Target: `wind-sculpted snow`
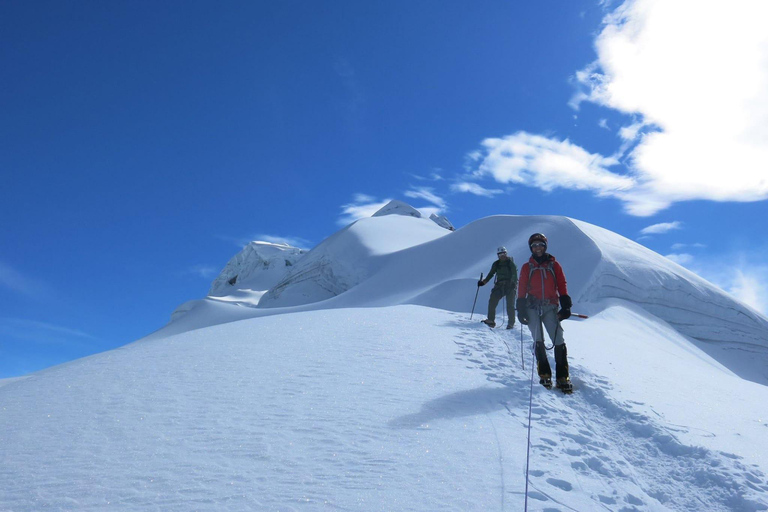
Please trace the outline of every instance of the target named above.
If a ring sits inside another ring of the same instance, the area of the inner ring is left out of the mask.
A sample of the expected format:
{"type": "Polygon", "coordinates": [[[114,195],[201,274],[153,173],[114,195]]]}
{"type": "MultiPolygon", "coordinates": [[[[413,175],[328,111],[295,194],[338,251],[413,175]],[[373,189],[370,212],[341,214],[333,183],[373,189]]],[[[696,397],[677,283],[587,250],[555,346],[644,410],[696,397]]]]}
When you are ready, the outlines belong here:
{"type": "Polygon", "coordinates": [[[574,221],[576,227],[593,239],[601,252],[601,258],[589,284],[574,299],[577,304],[599,303],[612,299],[621,299],[640,306],[668,323],[679,332],[696,340],[697,345],[741,376],[757,382],[768,383],[768,320],[710,283],[666,258],[614,233],[590,224],[574,221]]]}

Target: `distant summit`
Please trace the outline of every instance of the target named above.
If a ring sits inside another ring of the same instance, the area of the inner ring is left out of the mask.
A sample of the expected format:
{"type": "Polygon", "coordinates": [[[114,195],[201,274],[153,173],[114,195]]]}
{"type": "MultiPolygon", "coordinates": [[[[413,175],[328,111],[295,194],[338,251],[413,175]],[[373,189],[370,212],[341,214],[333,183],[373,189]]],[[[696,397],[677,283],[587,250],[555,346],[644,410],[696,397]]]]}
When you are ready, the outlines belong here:
{"type": "Polygon", "coordinates": [[[276,284],[286,273],[307,251],[284,244],[278,244],[260,241],[253,241],[248,244],[228,262],[217,278],[213,281],[208,296],[223,296],[230,295],[235,290],[247,289],[264,292],[276,284]]]}
{"type": "Polygon", "coordinates": [[[392,200],[371,216],[373,217],[378,217],[388,215],[401,215],[422,218],[422,216],[420,212],[408,204],[398,200],[392,200]]]}
{"type": "MultiPolygon", "coordinates": [[[[400,215],[418,218],[423,218],[423,215],[418,210],[406,203],[398,200],[392,200],[371,216],[373,217],[378,217],[388,215],[400,215]]],[[[439,216],[434,213],[430,215],[429,219],[433,221],[440,226],[453,232],[455,229],[451,222],[444,216],[439,216]]]]}

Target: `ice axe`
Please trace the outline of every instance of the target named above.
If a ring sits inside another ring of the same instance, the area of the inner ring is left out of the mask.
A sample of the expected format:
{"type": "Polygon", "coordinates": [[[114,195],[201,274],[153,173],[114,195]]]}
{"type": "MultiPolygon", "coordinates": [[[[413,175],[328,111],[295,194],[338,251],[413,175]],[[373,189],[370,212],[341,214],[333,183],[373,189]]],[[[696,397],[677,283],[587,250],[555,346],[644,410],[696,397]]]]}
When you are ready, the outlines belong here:
{"type": "MultiPolygon", "coordinates": [[[[473,315],[477,299],[479,292],[480,285],[478,283],[476,294],[474,300],[471,314],[470,319],[471,321],[473,315]]],[[[481,271],[480,280],[481,282],[483,278],[483,274],[481,271]]]]}

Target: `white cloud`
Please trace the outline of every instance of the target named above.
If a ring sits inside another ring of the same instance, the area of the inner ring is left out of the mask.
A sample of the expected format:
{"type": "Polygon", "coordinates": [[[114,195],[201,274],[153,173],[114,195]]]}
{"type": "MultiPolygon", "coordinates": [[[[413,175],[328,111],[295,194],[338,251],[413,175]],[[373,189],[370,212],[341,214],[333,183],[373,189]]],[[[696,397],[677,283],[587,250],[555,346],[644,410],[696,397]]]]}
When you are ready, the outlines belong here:
{"type": "Polygon", "coordinates": [[[763,268],[762,275],[754,273],[747,273],[740,269],[736,269],[730,287],[728,291],[738,299],[764,314],[768,314],[768,298],[763,284],[767,281],[768,273],[763,268]]]}
{"type": "Polygon", "coordinates": [[[603,119],[605,118],[599,120],[598,125],[600,127],[607,130],[610,130],[607,119],[603,119]]]}
{"type": "Polygon", "coordinates": [[[253,240],[263,241],[277,244],[281,244],[304,249],[309,247],[313,244],[305,238],[289,236],[276,236],[265,234],[258,234],[253,240]]]}
{"type": "Polygon", "coordinates": [[[622,191],[631,189],[635,184],[634,179],[611,172],[609,168],[618,164],[617,159],[590,153],[567,140],[562,141],[524,132],[520,132],[503,138],[490,138],[483,141],[485,151],[481,158],[478,169],[474,173],[476,177],[490,176],[500,183],[522,184],[532,186],[548,191],[558,188],[581,190],[591,190],[601,196],[615,195],[622,191]]]}
{"type": "Polygon", "coordinates": [[[679,264],[684,266],[692,263],[694,259],[693,255],[686,253],[679,253],[675,254],[669,254],[665,256],[667,258],[679,264]]]}
{"type": "Polygon", "coordinates": [[[664,234],[669,232],[673,230],[678,230],[682,228],[682,222],[678,221],[673,221],[675,222],[660,223],[648,226],[642,229],[641,233],[645,235],[658,234],[664,234]]]}
{"type": "Polygon", "coordinates": [[[657,0],[627,0],[605,19],[604,28],[595,41],[598,60],[577,73],[577,81],[587,88],[574,97],[572,104],[589,101],[635,116],[642,120],[620,130],[620,136],[626,140],[639,140],[628,157],[636,183],[632,188],[617,195],[633,215],[651,215],[675,202],[698,199],[718,201],[755,201],[768,199],[768,79],[768,32],[764,27],[768,14],[768,3],[761,0],[742,0],[729,3],[725,13],[723,4],[715,2],[669,2],[657,0]],[[641,126],[655,126],[657,130],[638,136],[641,126]]]}
{"type": "Polygon", "coordinates": [[[392,199],[385,199],[382,201],[377,201],[374,197],[364,194],[355,194],[353,202],[342,206],[342,216],[338,219],[337,224],[344,226],[362,218],[370,217],[380,209],[390,202],[392,199]]]}
{"type": "Polygon", "coordinates": [[[407,191],[403,194],[408,198],[423,199],[433,204],[440,210],[444,210],[447,205],[445,200],[435,194],[432,188],[426,187],[418,187],[407,191]]]}
{"type": "Polygon", "coordinates": [[[304,249],[311,246],[312,242],[301,237],[272,235],[263,233],[259,234],[238,237],[224,236],[219,236],[218,238],[232,243],[237,247],[241,248],[253,241],[261,241],[279,244],[284,244],[304,249]]]}
{"type": "Polygon", "coordinates": [[[427,219],[433,214],[438,216],[443,214],[443,210],[437,207],[423,207],[416,209],[421,213],[422,217],[427,219]]]}
{"type": "Polygon", "coordinates": [[[459,182],[451,185],[451,190],[454,192],[468,193],[485,197],[491,197],[503,193],[503,190],[497,189],[488,189],[483,187],[476,183],[468,182],[459,182]]]}

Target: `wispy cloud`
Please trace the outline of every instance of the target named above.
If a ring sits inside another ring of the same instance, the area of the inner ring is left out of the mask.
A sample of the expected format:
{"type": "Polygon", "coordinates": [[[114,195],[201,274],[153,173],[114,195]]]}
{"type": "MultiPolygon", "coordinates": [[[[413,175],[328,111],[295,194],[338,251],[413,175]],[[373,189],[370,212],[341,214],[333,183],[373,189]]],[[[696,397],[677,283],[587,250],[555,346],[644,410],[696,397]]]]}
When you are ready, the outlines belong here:
{"type": "Polygon", "coordinates": [[[79,343],[98,340],[93,336],[80,330],[61,326],[54,324],[40,321],[3,317],[0,320],[0,333],[5,337],[12,338],[20,341],[50,344],[64,344],[79,343]]]}
{"type": "Polygon", "coordinates": [[[251,235],[238,237],[224,236],[219,236],[220,239],[230,242],[237,247],[241,248],[254,241],[261,241],[292,246],[297,248],[306,249],[312,246],[312,242],[301,237],[291,236],[284,236],[261,233],[251,235]]]}
{"type": "Polygon", "coordinates": [[[434,205],[439,210],[443,210],[448,206],[444,199],[436,195],[433,189],[428,187],[416,187],[404,192],[404,196],[415,199],[423,199],[434,205]]]}
{"type": "Polygon", "coordinates": [[[366,218],[371,216],[392,200],[387,198],[380,202],[374,197],[364,194],[357,193],[352,202],[341,206],[342,214],[337,221],[338,225],[345,226],[353,222],[362,218],[366,218]]]}
{"type": "Polygon", "coordinates": [[[683,243],[676,243],[671,246],[672,251],[679,251],[690,248],[697,249],[707,248],[706,244],[698,243],[689,244],[683,243]]]}
{"type": "Polygon", "coordinates": [[[428,176],[424,176],[415,174],[411,174],[412,177],[420,181],[431,181],[435,182],[444,180],[441,174],[442,170],[440,169],[434,169],[428,176]]]}
{"type": "Polygon", "coordinates": [[[8,265],[0,261],[0,286],[14,292],[30,298],[42,299],[53,295],[53,291],[50,286],[45,283],[41,280],[25,275],[8,265]]]}
{"type": "Polygon", "coordinates": [[[345,106],[347,117],[354,122],[362,112],[366,103],[366,99],[358,79],[356,71],[348,60],[340,57],[334,63],[334,70],[340,78],[347,95],[345,106]]]}
{"type": "Polygon", "coordinates": [[[728,291],[738,299],[764,314],[768,315],[768,295],[765,288],[764,283],[768,282],[768,270],[762,269],[755,272],[746,271],[741,269],[735,269],[729,290],[728,291]]]}
{"type": "Polygon", "coordinates": [[[451,192],[468,193],[479,196],[486,197],[493,197],[496,195],[501,194],[505,191],[498,189],[491,189],[485,188],[478,184],[473,182],[458,182],[451,185],[451,192]]]}
{"type": "Polygon", "coordinates": [[[768,34],[763,25],[768,16],[768,3],[759,0],[731,3],[725,16],[721,4],[709,2],[687,3],[647,0],[627,0],[605,19],[604,26],[595,43],[598,59],[577,73],[577,82],[583,87],[571,103],[577,107],[580,102],[589,101],[640,118],[619,132],[623,139],[637,141],[629,156],[630,169],[637,183],[617,196],[624,201],[628,212],[635,215],[652,215],[676,202],[699,199],[718,201],[755,201],[768,199],[768,80],[768,34]],[[639,136],[643,126],[656,128],[639,136]],[[711,37],[714,26],[719,37],[711,37]]]}
{"type": "Polygon", "coordinates": [[[210,265],[194,265],[189,267],[188,266],[186,273],[195,275],[205,279],[211,279],[217,276],[221,269],[210,265]]]}
{"type": "Polygon", "coordinates": [[[663,234],[667,233],[674,230],[678,230],[682,228],[683,224],[679,221],[673,221],[675,222],[659,223],[655,224],[645,227],[639,232],[644,235],[663,234]]]}

